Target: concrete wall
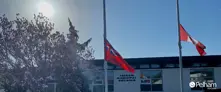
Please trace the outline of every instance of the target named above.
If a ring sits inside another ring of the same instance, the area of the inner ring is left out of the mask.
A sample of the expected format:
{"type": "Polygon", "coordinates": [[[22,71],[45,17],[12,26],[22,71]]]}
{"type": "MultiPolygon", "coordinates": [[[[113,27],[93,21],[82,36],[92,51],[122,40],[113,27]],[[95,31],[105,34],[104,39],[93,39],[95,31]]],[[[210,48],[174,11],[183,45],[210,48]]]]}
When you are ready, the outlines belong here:
{"type": "MultiPolygon", "coordinates": [[[[163,69],[163,92],[180,92],[180,71],[177,67],[177,69],[163,69]]],[[[191,92],[191,88],[189,87],[190,77],[189,70],[188,68],[184,68],[183,71],[183,91],[186,92],[191,92]]]]}
{"type": "Polygon", "coordinates": [[[163,69],[163,73],[162,71],[163,75],[163,88],[164,92],[179,92],[180,90],[180,84],[179,83],[181,82],[178,81],[180,77],[176,75],[179,75],[179,69],[163,69]],[[166,82],[167,85],[165,85],[166,82]]]}
{"type": "Polygon", "coordinates": [[[221,67],[216,67],[215,69],[214,67],[214,71],[215,83],[217,84],[217,88],[221,88],[221,67]]]}
{"type": "Polygon", "coordinates": [[[136,80],[136,81],[123,82],[119,82],[117,79],[117,77],[118,77],[123,74],[132,74],[130,73],[129,73],[123,70],[116,70],[114,73],[114,92],[140,92],[140,71],[138,70],[136,70],[134,76],[135,74],[136,80]]]}
{"type": "MultiPolygon", "coordinates": [[[[191,91],[191,88],[189,87],[190,79],[190,69],[188,68],[183,68],[183,91],[186,92],[199,92],[197,91],[191,91]]],[[[203,91],[198,91],[201,92],[203,91]]]]}

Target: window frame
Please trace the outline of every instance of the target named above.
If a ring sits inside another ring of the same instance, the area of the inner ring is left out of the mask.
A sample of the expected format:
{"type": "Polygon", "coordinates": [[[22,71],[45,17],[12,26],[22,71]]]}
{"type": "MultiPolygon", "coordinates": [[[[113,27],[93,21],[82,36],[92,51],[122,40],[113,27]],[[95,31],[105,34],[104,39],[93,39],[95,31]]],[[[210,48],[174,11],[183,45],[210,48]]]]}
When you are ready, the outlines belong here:
{"type": "MultiPolygon", "coordinates": [[[[214,83],[216,83],[215,80],[216,82],[214,74],[214,68],[210,67],[207,68],[203,67],[198,68],[200,67],[196,68],[189,68],[190,72],[189,71],[189,75],[191,75],[191,70],[201,71],[199,72],[202,73],[202,70],[206,70],[210,71],[211,69],[212,73],[212,76],[208,77],[193,77],[189,76],[190,83],[192,81],[191,78],[213,78],[211,79],[215,82],[214,83]]],[[[200,88],[196,87],[198,88],[195,87],[190,89],[193,91],[203,91],[204,89],[205,88],[200,88]]],[[[203,81],[205,81],[204,79],[203,81]]],[[[206,79],[206,81],[207,81],[207,80],[206,79]]]]}
{"type": "Polygon", "coordinates": [[[108,85],[109,89],[108,87],[108,92],[114,92],[114,74],[114,70],[110,70],[106,71],[108,72],[108,76],[107,76],[108,78],[108,85]],[[112,87],[113,90],[110,90],[110,86],[112,86],[113,88],[112,87]],[[109,82],[110,81],[112,81],[112,83],[109,82]]]}
{"type": "Polygon", "coordinates": [[[159,64],[150,64],[150,67],[153,68],[161,68],[161,65],[159,64]]]}
{"type": "Polygon", "coordinates": [[[158,84],[154,84],[152,83],[153,81],[151,80],[158,79],[162,80],[162,83],[158,85],[162,85],[161,86],[162,90],[157,90],[159,91],[163,91],[163,70],[161,69],[140,69],[140,74],[144,73],[142,72],[155,71],[160,71],[161,76],[159,77],[161,78],[152,78],[154,77],[150,76],[150,84],[146,84],[141,82],[142,80],[142,78],[140,78],[140,91],[142,92],[146,92],[142,90],[141,89],[141,85],[150,85],[150,90],[147,91],[155,91],[153,89],[153,85],[157,85],[158,84]]]}
{"type": "Polygon", "coordinates": [[[143,64],[145,65],[140,65],[140,67],[141,69],[150,68],[150,64],[143,64]]]}
{"type": "MultiPolygon", "coordinates": [[[[105,90],[105,82],[103,75],[101,77],[99,73],[103,74],[105,72],[103,71],[97,71],[98,74],[95,74],[94,78],[95,77],[92,82],[92,92],[94,91],[94,87],[96,86],[100,86],[104,87],[103,89],[105,90]],[[102,83],[100,84],[95,84],[94,80],[95,81],[102,81],[102,83]],[[97,76],[99,76],[99,79],[96,79],[97,76]]],[[[111,82],[113,82],[113,83],[110,83],[108,82],[108,86],[110,87],[111,85],[113,88],[112,87],[113,90],[110,90],[110,88],[108,90],[108,92],[114,92],[114,78],[114,70],[108,70],[108,72],[107,70],[108,74],[107,78],[108,76],[108,81],[113,81],[111,82]]]]}

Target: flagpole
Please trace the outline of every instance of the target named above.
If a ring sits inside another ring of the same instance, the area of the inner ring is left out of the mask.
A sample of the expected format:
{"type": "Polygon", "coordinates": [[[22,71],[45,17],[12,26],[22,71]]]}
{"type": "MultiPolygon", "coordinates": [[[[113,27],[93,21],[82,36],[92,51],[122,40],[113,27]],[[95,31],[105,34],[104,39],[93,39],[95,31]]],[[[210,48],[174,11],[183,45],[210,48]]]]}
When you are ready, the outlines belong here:
{"type": "MultiPolygon", "coordinates": [[[[105,0],[103,0],[103,26],[104,30],[103,28],[104,34],[104,42],[107,36],[106,31],[106,4],[105,0]]],[[[104,81],[105,79],[105,92],[108,92],[108,81],[107,72],[107,68],[108,66],[106,61],[105,60],[104,58],[104,73],[106,74],[104,74],[105,78],[104,81]]],[[[104,51],[105,52],[105,47],[104,46],[104,51]]],[[[104,57],[105,57],[105,54],[106,53],[104,53],[104,57]]],[[[104,45],[105,46],[105,42],[104,45]]]]}
{"type": "Polygon", "coordinates": [[[177,18],[178,32],[178,36],[179,42],[178,40],[179,54],[179,65],[180,69],[179,67],[180,71],[180,92],[183,92],[183,70],[182,57],[182,52],[181,41],[180,36],[181,38],[180,31],[180,21],[179,8],[179,0],[176,0],[176,4],[177,14],[177,18]]]}

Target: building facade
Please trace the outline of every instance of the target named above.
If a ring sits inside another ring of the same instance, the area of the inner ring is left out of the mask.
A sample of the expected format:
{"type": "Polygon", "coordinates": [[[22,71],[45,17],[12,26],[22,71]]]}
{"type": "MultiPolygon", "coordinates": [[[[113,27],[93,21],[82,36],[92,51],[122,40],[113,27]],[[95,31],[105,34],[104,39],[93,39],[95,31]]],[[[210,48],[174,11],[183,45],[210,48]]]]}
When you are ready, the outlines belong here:
{"type": "MultiPolygon", "coordinates": [[[[126,61],[136,69],[134,74],[132,74],[126,71],[121,69],[120,67],[112,65],[113,64],[108,64],[108,88],[109,92],[180,92],[180,79],[179,62],[179,58],[177,57],[158,57],[154,58],[135,58],[125,59],[126,61]]],[[[221,88],[221,55],[213,55],[209,56],[187,56],[183,57],[183,88],[184,92],[202,92],[203,88],[197,87],[190,88],[189,83],[192,82],[190,81],[204,83],[202,82],[209,83],[213,83],[217,84],[213,87],[220,88],[221,88]]],[[[90,86],[91,92],[104,92],[104,70],[99,70],[101,71],[97,71],[95,76],[91,76],[91,77],[95,77],[90,79],[90,86]]],[[[102,68],[104,60],[95,60],[95,64],[99,67],[102,68]]]]}

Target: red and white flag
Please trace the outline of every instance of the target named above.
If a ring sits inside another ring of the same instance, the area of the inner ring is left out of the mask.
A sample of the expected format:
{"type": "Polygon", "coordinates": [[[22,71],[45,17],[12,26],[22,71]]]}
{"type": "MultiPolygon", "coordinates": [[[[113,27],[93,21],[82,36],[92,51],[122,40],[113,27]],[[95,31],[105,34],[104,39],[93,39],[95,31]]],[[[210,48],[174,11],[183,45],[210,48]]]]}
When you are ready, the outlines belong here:
{"type": "Polygon", "coordinates": [[[106,38],[105,39],[104,41],[105,45],[105,53],[104,51],[105,55],[105,61],[109,62],[113,64],[121,67],[125,70],[129,72],[134,73],[135,71],[135,69],[126,62],[123,58],[112,46],[106,38]]]}
{"type": "Polygon", "coordinates": [[[196,47],[197,50],[200,55],[202,56],[206,55],[206,52],[203,50],[206,49],[206,46],[205,46],[200,42],[189,35],[181,24],[180,25],[180,40],[182,41],[189,42],[193,43],[196,47]]]}

